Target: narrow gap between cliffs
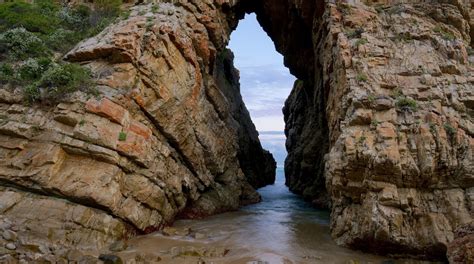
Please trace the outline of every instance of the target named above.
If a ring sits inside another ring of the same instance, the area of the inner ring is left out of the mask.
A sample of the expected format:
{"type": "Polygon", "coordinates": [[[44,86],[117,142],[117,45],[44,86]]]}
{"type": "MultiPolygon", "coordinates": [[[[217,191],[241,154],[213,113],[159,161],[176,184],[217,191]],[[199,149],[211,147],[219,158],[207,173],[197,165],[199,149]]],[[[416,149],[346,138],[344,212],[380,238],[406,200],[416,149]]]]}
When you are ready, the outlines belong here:
{"type": "Polygon", "coordinates": [[[262,144],[263,148],[271,152],[277,164],[277,168],[276,181],[283,180],[277,177],[284,177],[283,169],[285,160],[287,154],[285,146],[286,137],[284,132],[285,126],[282,110],[285,100],[289,95],[296,79],[283,64],[283,56],[276,51],[274,44],[268,35],[261,27],[258,22],[254,13],[246,15],[239,23],[238,27],[232,34],[228,48],[234,53],[234,65],[239,70],[240,76],[240,93],[259,134],[259,138],[262,144]]]}

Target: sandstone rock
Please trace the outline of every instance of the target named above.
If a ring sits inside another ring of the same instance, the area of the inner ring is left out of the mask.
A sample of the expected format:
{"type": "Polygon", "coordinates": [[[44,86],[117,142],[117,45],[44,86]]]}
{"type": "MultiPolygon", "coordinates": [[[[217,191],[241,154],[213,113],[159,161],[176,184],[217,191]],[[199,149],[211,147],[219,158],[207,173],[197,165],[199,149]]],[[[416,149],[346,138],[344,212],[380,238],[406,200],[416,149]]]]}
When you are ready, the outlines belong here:
{"type": "Polygon", "coordinates": [[[126,250],[128,246],[128,244],[127,242],[123,240],[120,240],[115,242],[109,246],[109,250],[115,252],[126,250]]]}
{"type": "Polygon", "coordinates": [[[181,229],[177,229],[175,233],[175,235],[180,236],[188,236],[190,234],[191,230],[190,228],[179,228],[181,229]]]}
{"type": "Polygon", "coordinates": [[[170,227],[164,227],[162,231],[163,235],[168,236],[174,236],[176,234],[177,230],[176,228],[170,227]]]}
{"type": "MultiPolygon", "coordinates": [[[[65,56],[66,60],[78,62],[92,70],[100,95],[94,98],[79,92],[57,105],[47,106],[25,106],[17,92],[1,89],[0,110],[6,116],[0,122],[0,181],[7,184],[0,184],[0,213],[19,227],[18,239],[32,246],[18,249],[32,258],[39,242],[52,248],[52,252],[42,254],[46,257],[57,255],[58,260],[66,256],[67,249],[87,250],[103,252],[113,242],[139,233],[150,233],[173,221],[178,214],[182,217],[201,217],[238,208],[243,205],[257,202],[261,199],[255,189],[274,182],[276,164],[270,153],[262,149],[258,135],[240,95],[237,70],[233,69],[233,54],[226,49],[228,38],[238,18],[226,19],[228,7],[236,5],[235,1],[182,1],[174,3],[160,1],[157,5],[159,12],[152,12],[152,4],[124,5],[132,11],[127,19],[119,19],[98,35],[82,42],[65,56]],[[31,211],[42,212],[32,216],[31,211]]],[[[186,236],[190,233],[179,230],[178,235],[186,236]]]]}
{"type": "MultiPolygon", "coordinates": [[[[240,95],[237,70],[233,68],[233,55],[226,48],[231,32],[246,12],[254,12],[297,80],[284,108],[289,156],[285,163],[286,183],[290,189],[318,206],[331,208],[331,232],[338,244],[383,254],[409,254],[416,257],[445,260],[446,246],[455,239],[454,230],[473,220],[474,165],[472,121],[473,107],[473,69],[466,51],[472,43],[473,8],[471,2],[454,0],[438,1],[349,1],[335,4],[331,1],[256,0],[183,1],[157,2],[159,12],[151,12],[151,5],[136,3],[127,19],[118,20],[98,35],[81,43],[65,56],[66,60],[79,62],[92,70],[101,95],[93,99],[79,92],[65,102],[52,107],[24,106],[19,90],[0,89],[0,110],[5,116],[0,122],[0,228],[18,227],[18,239],[30,247],[18,247],[27,261],[33,261],[33,252],[41,251],[45,259],[64,259],[67,249],[92,250],[104,249],[113,242],[139,232],[153,232],[172,222],[177,217],[201,217],[230,210],[261,199],[254,189],[274,182],[275,164],[270,153],[263,150],[240,95]],[[38,244],[51,248],[51,253],[41,249],[38,244]]],[[[223,256],[225,250],[201,255],[223,256]]]]}
{"type": "Polygon", "coordinates": [[[15,250],[17,248],[15,244],[13,243],[7,243],[5,246],[6,249],[11,250],[15,250]]]}
{"type": "MultiPolygon", "coordinates": [[[[469,192],[472,186],[473,169],[473,138],[466,125],[456,129],[463,119],[471,119],[459,101],[469,101],[472,84],[466,85],[462,77],[474,75],[472,67],[466,67],[467,58],[463,51],[470,42],[467,10],[472,10],[471,3],[455,1],[414,1],[361,1],[357,4],[329,4],[317,11],[300,6],[300,13],[312,14],[325,13],[320,20],[313,20],[313,27],[287,27],[284,31],[303,31],[313,35],[312,44],[304,46],[313,52],[308,61],[318,62],[305,68],[314,70],[314,65],[319,65],[314,76],[306,76],[293,69],[298,79],[284,107],[288,153],[285,168],[287,183],[291,190],[302,195],[319,206],[331,208],[331,233],[338,244],[384,254],[410,254],[415,257],[445,260],[446,246],[454,239],[453,231],[459,226],[471,221],[473,214],[469,192]],[[363,32],[357,35],[357,25],[363,25],[363,32]],[[422,119],[429,113],[437,113],[430,118],[422,119]],[[351,64],[347,63],[348,53],[351,57],[351,64]],[[461,94],[463,99],[455,99],[461,94]],[[379,186],[373,189],[368,186],[379,186]]],[[[281,50],[286,50],[293,45],[270,34],[281,50]]],[[[292,61],[306,51],[289,52],[284,53],[285,61],[292,61]]],[[[292,15],[283,11],[282,19],[292,15]]]]}
{"type": "Polygon", "coordinates": [[[197,232],[193,234],[193,237],[196,239],[203,239],[207,238],[207,235],[203,233],[197,232]]]}
{"type": "Polygon", "coordinates": [[[174,248],[171,250],[171,254],[175,257],[183,257],[187,256],[200,257],[217,258],[221,258],[225,256],[230,250],[224,247],[219,247],[201,248],[197,248],[193,246],[186,246],[188,247],[178,248],[174,248]]]}
{"type": "Polygon", "coordinates": [[[448,245],[448,252],[447,250],[448,258],[450,263],[472,263],[474,260],[474,223],[472,222],[462,226],[458,228],[455,232],[455,237],[453,241],[448,245]]]}
{"type": "Polygon", "coordinates": [[[15,241],[17,238],[17,234],[15,232],[8,230],[6,230],[2,232],[2,235],[3,239],[7,240],[8,241],[15,241]]]}
{"type": "Polygon", "coordinates": [[[137,254],[135,257],[135,261],[136,259],[137,263],[150,263],[152,264],[157,263],[162,261],[161,257],[151,254],[137,254]]]}

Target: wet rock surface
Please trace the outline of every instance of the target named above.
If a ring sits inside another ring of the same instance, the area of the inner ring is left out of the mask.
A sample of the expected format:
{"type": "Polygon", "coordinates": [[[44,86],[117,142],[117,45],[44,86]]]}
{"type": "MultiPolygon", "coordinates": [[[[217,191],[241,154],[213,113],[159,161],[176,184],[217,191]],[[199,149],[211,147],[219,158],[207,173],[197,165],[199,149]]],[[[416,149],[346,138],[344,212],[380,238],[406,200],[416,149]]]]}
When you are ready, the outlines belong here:
{"type": "Polygon", "coordinates": [[[162,1],[134,6],[129,16],[111,25],[98,35],[81,43],[65,56],[66,60],[78,62],[90,68],[94,74],[100,95],[92,96],[78,92],[57,106],[25,105],[19,90],[0,89],[0,225],[1,229],[0,260],[18,259],[30,262],[95,259],[115,241],[159,230],[179,217],[197,218],[234,209],[261,200],[255,188],[274,182],[275,164],[270,154],[262,149],[257,134],[240,96],[237,71],[233,67],[231,52],[225,49],[231,32],[245,12],[256,12],[259,21],[285,57],[285,64],[298,79],[284,109],[289,156],[286,162],[287,186],[317,206],[330,208],[332,235],[338,244],[379,253],[445,260],[449,243],[457,245],[449,248],[450,261],[463,261],[472,255],[471,236],[454,232],[473,220],[474,188],[474,106],[473,31],[473,7],[471,1],[296,1],[292,0],[226,1],[189,1],[162,1]]]}
{"type": "Polygon", "coordinates": [[[382,254],[398,254],[431,259],[446,259],[446,248],[454,238],[454,230],[473,220],[472,194],[474,169],[472,121],[473,113],[471,101],[474,89],[474,71],[467,50],[472,50],[469,24],[472,7],[470,1],[360,1],[367,4],[349,2],[326,5],[323,16],[314,20],[313,31],[314,55],[316,73],[312,79],[300,76],[285,106],[286,131],[289,154],[286,162],[287,182],[290,188],[318,206],[331,208],[331,227],[333,237],[339,244],[382,254]]]}
{"type": "Polygon", "coordinates": [[[454,240],[448,245],[448,249],[447,253],[449,262],[452,263],[470,263],[474,262],[474,222],[460,226],[454,233],[454,240]]]}
{"type": "MultiPolygon", "coordinates": [[[[225,49],[231,29],[222,10],[231,4],[227,1],[208,2],[190,1],[175,4],[163,2],[133,6],[127,18],[118,20],[95,37],[82,42],[65,56],[65,60],[81,63],[93,71],[99,95],[94,96],[79,91],[56,105],[26,105],[17,89],[1,89],[0,110],[0,214],[18,228],[17,236],[3,228],[0,233],[9,242],[2,246],[2,256],[7,255],[30,262],[45,259],[68,259],[68,250],[75,249],[83,254],[69,254],[76,259],[88,258],[89,253],[97,259],[99,251],[108,247],[115,241],[155,231],[171,223],[178,217],[201,217],[236,209],[243,205],[261,201],[255,188],[274,182],[275,163],[271,155],[261,148],[257,133],[240,96],[237,71],[233,67],[233,54],[225,49]]],[[[120,250],[122,245],[115,244],[113,249],[120,250]]]]}

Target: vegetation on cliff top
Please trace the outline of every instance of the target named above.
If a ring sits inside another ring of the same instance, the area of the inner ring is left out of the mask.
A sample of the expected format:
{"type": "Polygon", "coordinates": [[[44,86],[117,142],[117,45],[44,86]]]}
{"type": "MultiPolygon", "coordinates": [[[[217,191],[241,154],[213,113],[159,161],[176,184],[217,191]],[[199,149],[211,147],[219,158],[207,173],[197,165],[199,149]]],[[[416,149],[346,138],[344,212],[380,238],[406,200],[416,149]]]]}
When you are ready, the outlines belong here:
{"type": "Polygon", "coordinates": [[[78,5],[73,7],[61,4],[52,0],[37,0],[30,3],[16,0],[11,2],[0,3],[0,88],[13,87],[22,87],[26,99],[30,102],[38,101],[55,102],[74,92],[79,90],[88,92],[95,91],[92,84],[90,71],[76,64],[71,64],[61,60],[64,54],[82,40],[98,34],[108,25],[115,20],[120,13],[121,0],[97,0],[91,5],[78,5]]]}

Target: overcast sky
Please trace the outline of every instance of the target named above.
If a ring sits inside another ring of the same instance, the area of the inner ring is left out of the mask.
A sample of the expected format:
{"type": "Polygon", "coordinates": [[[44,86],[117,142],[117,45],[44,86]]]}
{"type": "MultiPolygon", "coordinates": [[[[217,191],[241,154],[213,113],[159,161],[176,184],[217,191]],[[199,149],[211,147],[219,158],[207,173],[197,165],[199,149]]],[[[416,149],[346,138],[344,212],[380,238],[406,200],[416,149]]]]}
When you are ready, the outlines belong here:
{"type": "Polygon", "coordinates": [[[284,131],[284,124],[282,110],[283,105],[291,90],[295,79],[283,65],[283,57],[276,51],[273,43],[257,22],[255,14],[247,15],[244,20],[240,21],[238,28],[232,33],[229,47],[235,53],[235,65],[240,71],[241,92],[245,103],[257,128],[258,131],[284,131]]]}

